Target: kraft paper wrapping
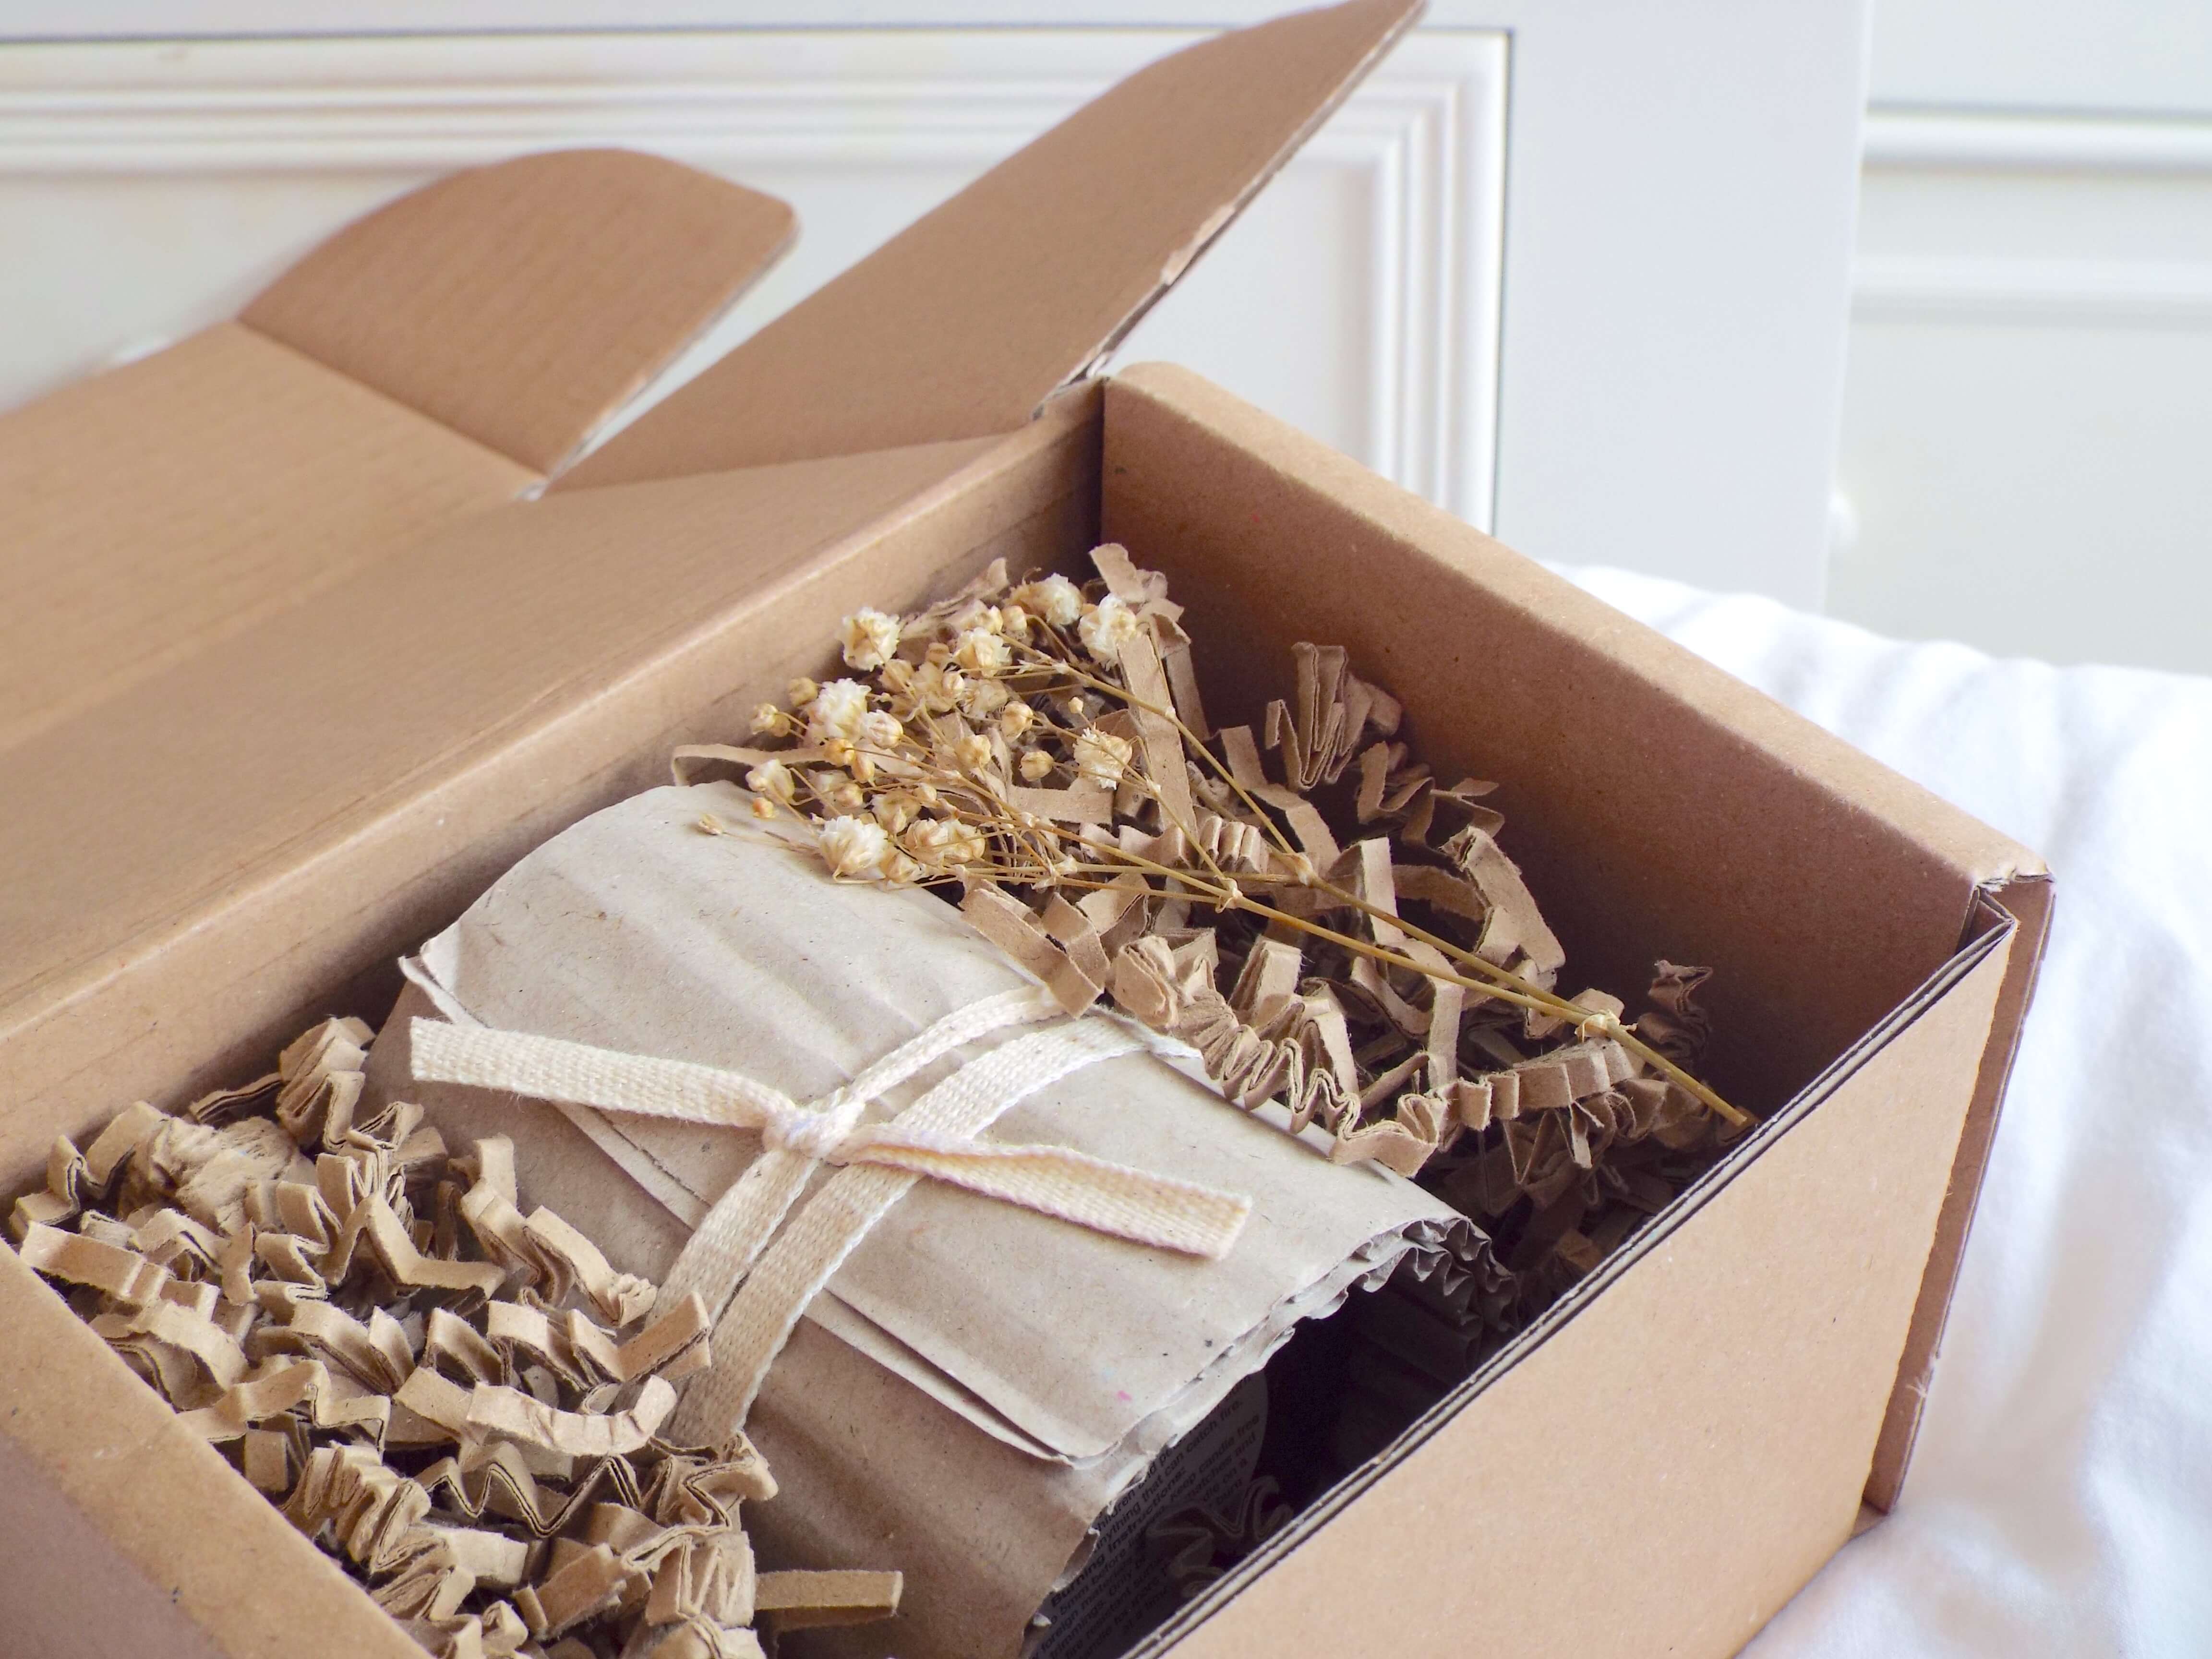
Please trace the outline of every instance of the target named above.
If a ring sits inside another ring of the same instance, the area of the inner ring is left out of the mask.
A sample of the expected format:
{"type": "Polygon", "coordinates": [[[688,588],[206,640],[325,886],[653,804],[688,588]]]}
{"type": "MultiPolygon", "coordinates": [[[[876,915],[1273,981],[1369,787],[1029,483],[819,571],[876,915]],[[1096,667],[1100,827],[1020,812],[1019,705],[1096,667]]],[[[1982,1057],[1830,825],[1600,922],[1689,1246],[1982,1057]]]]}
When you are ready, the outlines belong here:
{"type": "MultiPolygon", "coordinates": [[[[1206,1262],[1130,1243],[927,1181],[916,1185],[845,1261],[776,1360],[746,1428],[775,1469],[783,1496],[753,1517],[752,1533],[772,1563],[900,1568],[908,1589],[898,1620],[833,1635],[840,1652],[1013,1659],[1048,1592],[1080,1568],[1094,1521],[1164,1448],[1197,1424],[1302,1322],[1383,1280],[1407,1254],[1445,1290],[1486,1261],[1487,1241],[1442,1202],[1383,1170],[1334,1166],[1314,1146],[1250,1118],[1159,1055],[1140,1050],[1078,1071],[1009,1109],[991,1132],[1000,1141],[1048,1144],[1251,1196],[1251,1219],[1225,1259],[1206,1262]]],[[[1024,974],[936,896],[831,882],[817,860],[751,826],[743,791],[714,784],[650,791],[583,821],[522,861],[410,964],[413,984],[370,1055],[368,1100],[416,1099],[454,1145],[493,1133],[511,1136],[525,1205],[548,1205],[599,1244],[616,1270],[659,1281],[707,1210],[761,1151],[758,1134],[592,1112],[412,1079],[406,1033],[411,1018],[442,1018],[722,1067],[813,1101],[952,1011],[1024,985],[1024,974]]],[[[887,1118],[944,1073],[939,1067],[889,1093],[870,1113],[887,1118]]]]}

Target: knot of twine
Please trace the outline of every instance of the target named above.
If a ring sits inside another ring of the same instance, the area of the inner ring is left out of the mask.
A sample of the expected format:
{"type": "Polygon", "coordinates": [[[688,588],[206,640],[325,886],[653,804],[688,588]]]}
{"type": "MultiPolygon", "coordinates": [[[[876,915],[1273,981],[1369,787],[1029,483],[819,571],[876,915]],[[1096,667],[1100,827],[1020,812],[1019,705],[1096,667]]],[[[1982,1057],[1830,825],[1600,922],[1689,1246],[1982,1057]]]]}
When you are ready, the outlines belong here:
{"type": "Polygon", "coordinates": [[[857,1126],[866,1104],[841,1087],[814,1109],[778,1107],[766,1113],[762,1128],[763,1149],[769,1152],[783,1151],[815,1161],[842,1163],[840,1153],[857,1126]]]}

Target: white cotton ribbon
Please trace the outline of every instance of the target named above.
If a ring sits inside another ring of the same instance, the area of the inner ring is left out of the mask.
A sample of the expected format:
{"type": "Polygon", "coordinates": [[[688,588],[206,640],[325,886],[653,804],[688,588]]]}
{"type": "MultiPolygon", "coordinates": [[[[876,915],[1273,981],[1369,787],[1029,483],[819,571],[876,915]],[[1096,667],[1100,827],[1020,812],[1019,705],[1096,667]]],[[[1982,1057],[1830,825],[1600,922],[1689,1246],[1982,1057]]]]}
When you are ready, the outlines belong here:
{"type": "Polygon", "coordinates": [[[1004,1028],[1060,1018],[1050,993],[1027,987],[969,1006],[939,1020],[820,1101],[807,1104],[741,1074],[700,1064],[619,1053],[566,1040],[416,1018],[410,1030],[413,1074],[420,1080],[484,1088],[623,1114],[760,1132],[764,1149],[702,1221],[661,1287],[664,1301],[696,1291],[719,1316],[713,1342],[716,1364],[688,1389],[675,1425],[680,1434],[711,1440],[742,1425],[768,1370],[808,1304],[880,1217],[919,1179],[929,1178],[1109,1235],[1212,1260],[1231,1249],[1252,1208],[1249,1198],[1097,1159],[1062,1147],[990,1142],[981,1133],[1018,1101],[1085,1066],[1146,1048],[1146,1040],[1109,1018],[1080,1018],[1010,1040],[963,1063],[887,1123],[862,1123],[867,1103],[964,1045],[1004,1028]],[[819,1164],[840,1166],[787,1227],[782,1224],[819,1164]]]}

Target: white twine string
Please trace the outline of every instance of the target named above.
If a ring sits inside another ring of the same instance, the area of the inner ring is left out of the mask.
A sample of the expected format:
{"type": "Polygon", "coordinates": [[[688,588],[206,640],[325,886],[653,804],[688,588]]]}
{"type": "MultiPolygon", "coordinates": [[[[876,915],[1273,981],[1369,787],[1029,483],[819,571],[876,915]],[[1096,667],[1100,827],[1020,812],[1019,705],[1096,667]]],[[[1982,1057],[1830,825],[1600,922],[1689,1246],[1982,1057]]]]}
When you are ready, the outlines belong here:
{"type": "Polygon", "coordinates": [[[878,1220],[919,1179],[928,1178],[1117,1237],[1212,1260],[1228,1253],[1250,1212],[1249,1198],[1090,1158],[1062,1147],[993,1143],[981,1133],[1018,1101],[1082,1067],[1145,1048],[1145,1041],[1108,1019],[1081,1018],[1011,1041],[966,1062],[887,1124],[861,1124],[867,1103],[965,1044],[1003,1028],[1058,1016],[1049,992],[1026,988],[971,1005],[944,1018],[811,1107],[741,1074],[694,1063],[628,1054],[555,1038],[416,1018],[410,1031],[415,1077],[642,1116],[760,1131],[765,1149],[708,1213],[666,1279],[663,1299],[697,1291],[717,1315],[713,1370],[689,1388],[675,1427],[684,1436],[713,1440],[742,1426],[769,1367],[810,1302],[878,1220]],[[820,1163],[841,1166],[787,1228],[781,1224],[820,1163]]]}

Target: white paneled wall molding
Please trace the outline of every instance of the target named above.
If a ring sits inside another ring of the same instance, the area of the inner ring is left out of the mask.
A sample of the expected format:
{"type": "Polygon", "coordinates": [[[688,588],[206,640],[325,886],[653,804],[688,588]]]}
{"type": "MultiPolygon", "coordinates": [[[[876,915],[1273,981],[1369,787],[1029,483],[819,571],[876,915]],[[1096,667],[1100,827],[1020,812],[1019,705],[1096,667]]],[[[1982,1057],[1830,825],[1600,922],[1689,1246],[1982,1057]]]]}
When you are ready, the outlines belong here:
{"type": "MultiPolygon", "coordinates": [[[[801,252],[767,285],[687,361],[697,368],[861,251],[848,236],[810,246],[806,222],[862,219],[885,234],[1146,61],[1198,38],[1198,32],[1150,29],[969,30],[951,41],[927,32],[711,32],[40,46],[0,53],[0,184],[51,202],[66,180],[165,181],[173,201],[242,182],[289,189],[295,210],[268,247],[238,244],[201,271],[198,296],[175,294],[173,267],[145,272],[198,313],[233,302],[277,261],[354,212],[362,182],[415,178],[550,145],[611,144],[657,150],[789,197],[802,213],[801,252]]],[[[1291,172],[1132,337],[1122,356],[1176,355],[1330,438],[1394,479],[1482,525],[1491,520],[1496,437],[1507,52],[1503,34],[1465,30],[1426,35],[1420,53],[1389,62],[1293,161],[1291,172]],[[1304,340],[1328,368],[1331,407],[1318,406],[1273,368],[1285,346],[1268,316],[1285,313],[1336,337],[1304,340]]],[[[37,361],[7,362],[0,398],[10,402],[83,368],[122,343],[87,328],[33,331],[37,361]]],[[[10,284],[69,288],[76,273],[16,265],[10,284]]],[[[64,295],[15,292],[10,333],[64,295]]]]}
{"type": "Polygon", "coordinates": [[[2203,459],[2212,446],[2212,118],[1876,106],[1868,119],[1840,478],[1852,534],[1832,551],[1830,608],[1887,632],[1961,637],[2001,652],[2212,671],[2211,471],[2203,459]]]}
{"type": "Polygon", "coordinates": [[[1864,133],[1865,161],[1869,167],[2058,171],[2075,173],[2212,173],[2212,121],[2179,118],[2159,120],[2089,116],[2033,115],[1967,110],[1927,111],[1876,107],[1869,113],[1864,133]]]}
{"type": "MultiPolygon", "coordinates": [[[[1868,0],[1747,8],[1741,0],[1432,0],[1427,17],[1126,343],[1120,356],[1176,358],[1540,557],[1631,566],[1817,604],[1843,366],[1868,0]]],[[[130,349],[222,317],[330,228],[447,167],[547,145],[611,142],[658,149],[785,197],[800,213],[799,246],[671,376],[692,372],[1121,74],[1212,28],[1259,21],[1297,0],[301,0],[277,9],[259,0],[12,0],[0,15],[0,405],[21,400],[130,349]]]]}
{"type": "Polygon", "coordinates": [[[1854,315],[1867,319],[2080,325],[2212,325],[2212,262],[2128,260],[2088,258],[1989,258],[1895,254],[1863,257],[1854,266],[1854,315]]]}
{"type": "MultiPolygon", "coordinates": [[[[1886,319],[2212,325],[2212,247],[2201,258],[2118,257],[2082,247],[2067,253],[1863,252],[1854,264],[1854,314],[1886,319]]],[[[1959,195],[1972,191],[1979,174],[1984,199],[1995,186],[2043,181],[2046,198],[2081,181],[2212,181],[2212,121],[2151,120],[1875,109],[1865,126],[1865,167],[1878,182],[1917,173],[1959,195]]],[[[2068,240],[2054,225],[2051,240],[2068,240]]]]}

